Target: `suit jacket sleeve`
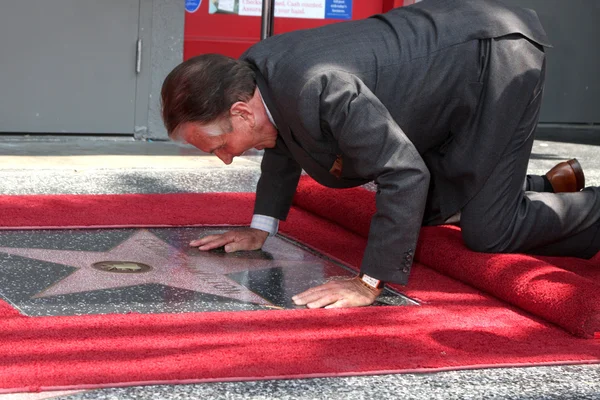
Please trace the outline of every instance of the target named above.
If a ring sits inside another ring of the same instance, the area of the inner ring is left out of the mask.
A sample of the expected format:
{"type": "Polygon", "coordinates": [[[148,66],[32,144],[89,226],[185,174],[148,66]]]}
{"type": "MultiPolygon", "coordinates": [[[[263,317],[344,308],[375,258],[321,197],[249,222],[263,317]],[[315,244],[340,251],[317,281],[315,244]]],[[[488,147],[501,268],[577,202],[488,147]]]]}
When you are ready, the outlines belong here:
{"type": "MultiPolygon", "coordinates": [[[[307,82],[301,98],[310,101],[318,93],[321,123],[337,142],[344,159],[352,163],[355,170],[361,177],[374,180],[377,185],[376,202],[376,212],[372,218],[368,240],[360,271],[383,281],[406,284],[420,229],[428,191],[430,174],[418,151],[392,117],[386,108],[361,80],[351,74],[335,71],[307,82]]],[[[404,99],[398,99],[399,105],[404,99]]]]}
{"type": "Polygon", "coordinates": [[[257,185],[254,214],[258,214],[270,216],[281,220],[285,220],[291,206],[293,197],[297,187],[302,170],[300,166],[290,155],[282,139],[279,137],[276,143],[276,147],[271,149],[266,149],[261,164],[261,175],[257,185]]]}

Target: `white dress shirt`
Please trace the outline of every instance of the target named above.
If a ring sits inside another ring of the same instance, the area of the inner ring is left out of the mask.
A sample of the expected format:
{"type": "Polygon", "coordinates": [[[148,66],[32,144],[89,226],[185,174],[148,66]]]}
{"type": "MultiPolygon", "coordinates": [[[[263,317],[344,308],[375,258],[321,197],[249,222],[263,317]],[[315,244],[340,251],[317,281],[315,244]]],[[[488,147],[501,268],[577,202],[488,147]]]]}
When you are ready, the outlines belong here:
{"type": "MultiPolygon", "coordinates": [[[[266,215],[254,214],[250,226],[252,228],[262,230],[268,232],[269,236],[273,236],[278,232],[279,220],[275,218],[266,215]]],[[[277,127],[267,106],[264,101],[260,92],[257,88],[259,94],[262,102],[266,111],[268,117],[271,123],[276,127],[277,127]]]]}

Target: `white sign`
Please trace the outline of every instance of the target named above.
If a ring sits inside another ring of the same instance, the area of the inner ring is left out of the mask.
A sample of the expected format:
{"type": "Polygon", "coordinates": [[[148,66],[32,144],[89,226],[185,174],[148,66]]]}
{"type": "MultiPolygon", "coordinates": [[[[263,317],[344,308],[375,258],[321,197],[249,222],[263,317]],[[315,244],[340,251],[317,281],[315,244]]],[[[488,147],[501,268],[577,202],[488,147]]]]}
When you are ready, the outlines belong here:
{"type": "MultiPolygon", "coordinates": [[[[317,19],[323,19],[325,14],[325,0],[275,0],[275,16],[278,17],[296,18],[317,19]]],[[[262,12],[262,0],[239,0],[239,15],[252,16],[261,16],[262,12]]]]}
{"type": "Polygon", "coordinates": [[[234,12],[235,2],[235,0],[219,0],[217,4],[218,10],[223,11],[230,12],[234,12]]]}
{"type": "MultiPolygon", "coordinates": [[[[275,0],[275,17],[310,19],[343,19],[348,20],[352,19],[352,0],[275,0]]],[[[262,10],[263,0],[209,0],[209,13],[235,13],[241,16],[262,16],[262,10]]]]}

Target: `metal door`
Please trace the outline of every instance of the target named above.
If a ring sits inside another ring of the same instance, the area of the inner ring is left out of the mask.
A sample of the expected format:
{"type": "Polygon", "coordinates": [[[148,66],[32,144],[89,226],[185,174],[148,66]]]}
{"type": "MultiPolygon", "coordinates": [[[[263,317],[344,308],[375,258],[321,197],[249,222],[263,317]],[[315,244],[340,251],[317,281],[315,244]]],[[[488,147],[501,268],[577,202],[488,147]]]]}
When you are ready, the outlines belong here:
{"type": "Polygon", "coordinates": [[[0,9],[0,132],[125,134],[133,134],[134,126],[136,91],[136,61],[140,0],[3,0],[0,9]]]}
{"type": "Polygon", "coordinates": [[[533,9],[537,12],[550,40],[554,47],[547,50],[547,68],[546,85],[540,119],[541,123],[584,124],[600,123],[600,47],[597,42],[600,37],[600,0],[503,0],[509,4],[533,9]]]}

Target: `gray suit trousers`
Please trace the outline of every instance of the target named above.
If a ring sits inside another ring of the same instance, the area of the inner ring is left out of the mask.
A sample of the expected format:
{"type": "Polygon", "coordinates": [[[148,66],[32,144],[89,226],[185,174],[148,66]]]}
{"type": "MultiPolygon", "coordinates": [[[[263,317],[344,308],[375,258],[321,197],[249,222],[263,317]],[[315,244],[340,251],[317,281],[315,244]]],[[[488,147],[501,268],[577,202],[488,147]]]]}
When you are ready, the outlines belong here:
{"type": "MultiPolygon", "coordinates": [[[[525,39],[512,36],[491,40],[490,53],[490,62],[497,63],[514,58],[519,60],[503,64],[503,69],[516,68],[513,72],[539,70],[539,80],[534,93],[518,93],[518,73],[508,73],[491,76],[488,84],[505,85],[507,94],[499,99],[482,104],[481,112],[492,117],[492,123],[502,124],[503,119],[515,117],[503,112],[503,106],[514,95],[531,95],[531,100],[522,115],[517,130],[505,133],[513,138],[492,173],[480,191],[461,210],[460,224],[465,242],[471,249],[484,252],[521,252],[533,254],[590,258],[600,251],[600,187],[590,187],[576,193],[540,193],[523,191],[523,185],[531,152],[540,109],[545,75],[545,61],[543,50],[525,39]]],[[[487,126],[479,126],[483,130],[487,126]]]]}

